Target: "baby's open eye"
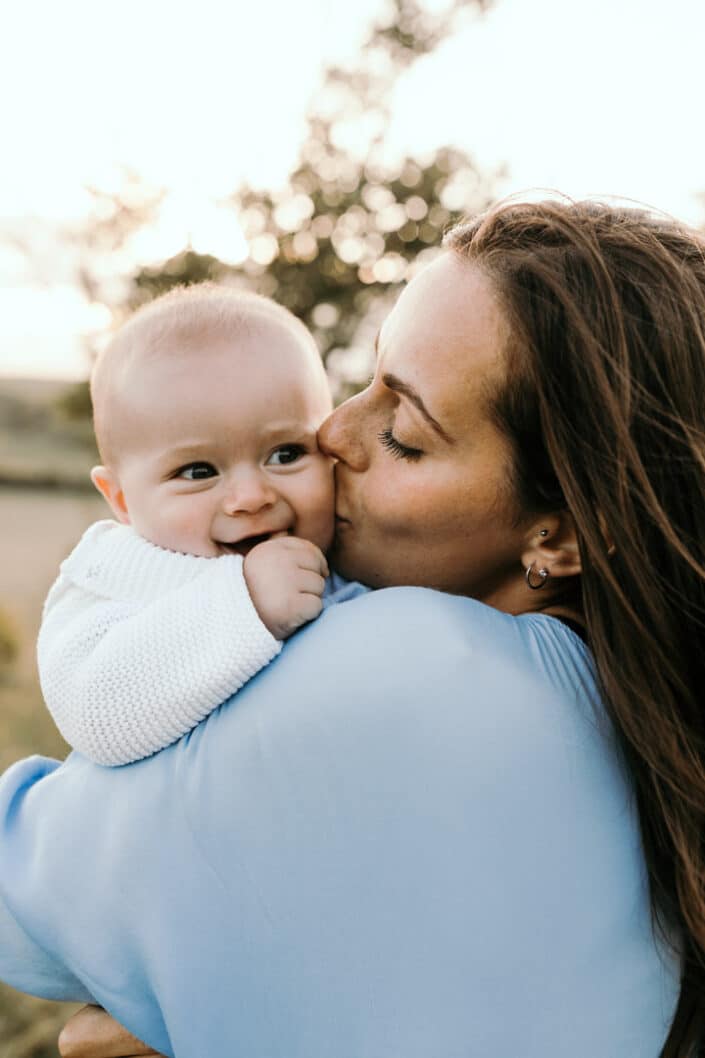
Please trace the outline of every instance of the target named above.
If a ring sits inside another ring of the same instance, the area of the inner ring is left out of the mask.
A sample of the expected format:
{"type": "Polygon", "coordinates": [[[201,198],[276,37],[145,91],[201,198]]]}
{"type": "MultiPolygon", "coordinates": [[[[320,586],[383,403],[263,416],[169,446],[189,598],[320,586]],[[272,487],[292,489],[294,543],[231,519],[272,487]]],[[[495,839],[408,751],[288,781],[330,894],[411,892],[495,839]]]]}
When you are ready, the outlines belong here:
{"type": "Polygon", "coordinates": [[[291,464],[295,462],[305,454],[305,449],[303,445],[299,444],[285,444],[277,447],[270,455],[267,461],[267,465],[281,466],[291,464]]]}
{"type": "Polygon", "coordinates": [[[217,471],[213,465],[204,461],[199,461],[188,464],[180,468],[174,476],[192,481],[199,481],[208,479],[217,475],[217,471]]]}

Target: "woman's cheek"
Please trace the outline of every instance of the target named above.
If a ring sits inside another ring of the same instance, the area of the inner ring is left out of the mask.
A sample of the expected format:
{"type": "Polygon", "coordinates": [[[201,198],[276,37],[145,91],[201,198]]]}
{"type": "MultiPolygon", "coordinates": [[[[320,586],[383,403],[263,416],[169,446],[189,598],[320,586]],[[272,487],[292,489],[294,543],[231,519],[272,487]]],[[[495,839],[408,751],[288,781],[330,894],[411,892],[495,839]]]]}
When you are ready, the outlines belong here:
{"type": "Polygon", "coordinates": [[[439,518],[437,509],[438,489],[432,475],[418,472],[419,468],[417,464],[407,463],[402,469],[402,474],[396,469],[380,479],[375,494],[377,498],[376,506],[378,510],[380,522],[396,532],[405,535],[415,535],[431,523],[443,522],[443,517],[439,518]]]}

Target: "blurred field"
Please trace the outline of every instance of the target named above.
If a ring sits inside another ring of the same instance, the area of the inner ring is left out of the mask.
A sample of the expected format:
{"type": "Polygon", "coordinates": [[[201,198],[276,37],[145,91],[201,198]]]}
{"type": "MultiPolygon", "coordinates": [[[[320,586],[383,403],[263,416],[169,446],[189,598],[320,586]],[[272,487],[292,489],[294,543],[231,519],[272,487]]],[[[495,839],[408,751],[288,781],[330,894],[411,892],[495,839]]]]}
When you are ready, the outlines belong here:
{"type": "Polygon", "coordinates": [[[3,676],[0,685],[0,770],[19,757],[36,751],[60,756],[65,753],[65,746],[44,708],[36,676],[34,649],[43,601],[61,562],[90,523],[108,512],[98,494],[66,493],[57,490],[4,487],[0,489],[0,524],[2,528],[2,546],[0,550],[0,604],[9,614],[20,636],[20,655],[11,670],[3,676]]]}
{"type": "Polygon", "coordinates": [[[35,752],[61,756],[66,748],[44,710],[36,676],[34,649],[43,601],[61,563],[90,523],[108,512],[87,477],[96,457],[89,421],[73,422],[61,414],[61,399],[67,388],[65,381],[2,379],[0,389],[0,606],[19,636],[19,656],[9,670],[0,669],[0,770],[19,757],[35,752]]]}
{"type": "MultiPolygon", "coordinates": [[[[88,525],[97,518],[105,516],[106,509],[97,494],[50,489],[0,487],[0,525],[2,529],[2,545],[0,549],[0,605],[9,615],[19,637],[19,656],[7,672],[0,671],[0,771],[19,758],[35,752],[61,757],[65,755],[66,747],[45,710],[36,677],[34,646],[44,597],[56,574],[58,566],[88,525]]],[[[55,1004],[26,997],[0,985],[0,1058],[56,1058],[58,1053],[55,1042],[61,1026],[75,1007],[55,1004]]],[[[37,449],[47,445],[47,439],[37,438],[37,449]]]]}
{"type": "Polygon", "coordinates": [[[67,412],[66,397],[73,388],[65,382],[52,380],[0,379],[0,482],[28,485],[90,490],[87,471],[97,461],[90,418],[74,417],[67,412]]]}

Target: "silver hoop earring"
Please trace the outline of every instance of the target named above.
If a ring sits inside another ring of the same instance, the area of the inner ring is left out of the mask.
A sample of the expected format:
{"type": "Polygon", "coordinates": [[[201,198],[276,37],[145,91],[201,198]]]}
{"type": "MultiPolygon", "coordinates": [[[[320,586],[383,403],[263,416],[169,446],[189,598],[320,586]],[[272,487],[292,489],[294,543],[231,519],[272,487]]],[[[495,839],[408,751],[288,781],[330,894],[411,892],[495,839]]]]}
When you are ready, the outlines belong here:
{"type": "Polygon", "coordinates": [[[531,576],[534,566],[533,562],[526,570],[526,575],[525,577],[528,587],[533,590],[539,590],[544,587],[549,576],[549,571],[547,568],[543,567],[537,570],[537,574],[541,579],[539,583],[532,583],[531,576]]]}

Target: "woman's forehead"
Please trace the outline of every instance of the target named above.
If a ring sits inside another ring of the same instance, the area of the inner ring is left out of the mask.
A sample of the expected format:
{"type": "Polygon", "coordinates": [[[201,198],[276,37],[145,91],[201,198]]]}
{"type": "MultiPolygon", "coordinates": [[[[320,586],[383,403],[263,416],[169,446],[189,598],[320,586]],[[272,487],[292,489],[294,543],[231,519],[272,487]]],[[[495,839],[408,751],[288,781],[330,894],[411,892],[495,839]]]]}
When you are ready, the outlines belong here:
{"type": "Polygon", "coordinates": [[[508,332],[492,283],[479,267],[447,251],[415,277],[404,291],[381,330],[378,345],[384,369],[424,390],[448,409],[476,394],[485,395],[495,379],[500,379],[503,367],[503,354],[508,332]]]}

